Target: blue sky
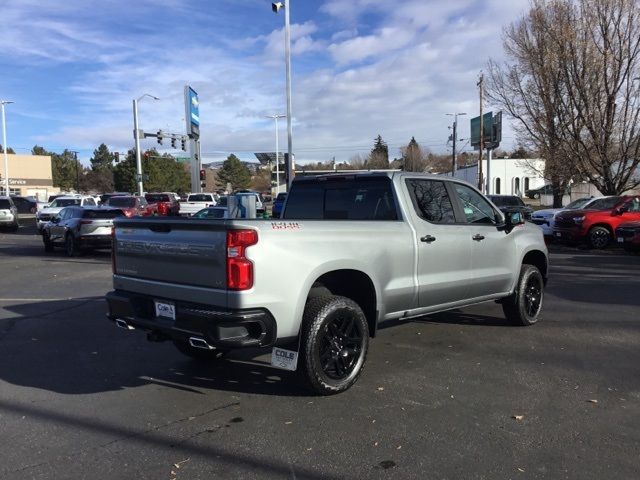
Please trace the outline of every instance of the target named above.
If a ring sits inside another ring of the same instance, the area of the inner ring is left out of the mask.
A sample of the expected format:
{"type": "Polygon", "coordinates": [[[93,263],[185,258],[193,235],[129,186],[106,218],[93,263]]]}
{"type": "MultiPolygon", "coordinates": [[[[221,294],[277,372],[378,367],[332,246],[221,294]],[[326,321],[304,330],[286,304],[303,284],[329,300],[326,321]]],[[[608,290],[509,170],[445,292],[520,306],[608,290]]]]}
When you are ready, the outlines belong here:
{"type": "MultiPolygon", "coordinates": [[[[262,116],[285,112],[283,14],[274,15],[267,0],[46,0],[0,0],[3,23],[0,33],[0,98],[17,102],[7,107],[8,144],[19,153],[27,153],[35,143],[57,152],[67,148],[80,151],[80,159],[87,161],[95,147],[104,141],[113,151],[125,151],[133,146],[132,99],[148,93],[161,97],[158,102],[147,98],[140,102],[140,127],[148,131],[184,132],[183,85],[190,84],[199,92],[203,161],[222,159],[230,152],[250,160],[254,151],[274,151],[274,125],[262,116]]],[[[489,56],[501,58],[500,35],[503,26],[519,17],[529,4],[526,0],[396,0],[291,0],[293,71],[293,143],[297,162],[349,159],[353,154],[367,154],[378,133],[389,143],[391,156],[399,156],[398,149],[414,135],[420,144],[436,152],[445,152],[450,120],[444,113],[456,111],[478,115],[476,79],[489,56]]],[[[280,148],[286,148],[286,121],[280,121],[280,148]]],[[[462,118],[460,137],[468,137],[468,121],[462,118]]],[[[515,141],[509,128],[504,143],[509,148],[515,141]]],[[[142,148],[156,146],[154,139],[146,139],[142,148]]]]}

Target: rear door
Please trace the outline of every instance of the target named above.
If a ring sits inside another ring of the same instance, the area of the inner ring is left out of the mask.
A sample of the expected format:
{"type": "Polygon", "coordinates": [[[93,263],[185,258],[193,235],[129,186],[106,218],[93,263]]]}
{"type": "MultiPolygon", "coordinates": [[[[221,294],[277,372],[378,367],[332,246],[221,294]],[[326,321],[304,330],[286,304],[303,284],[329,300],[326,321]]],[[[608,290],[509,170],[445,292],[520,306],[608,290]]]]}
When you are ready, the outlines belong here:
{"type": "Polygon", "coordinates": [[[428,308],[462,301],[467,298],[470,286],[472,262],[471,258],[472,246],[470,239],[461,234],[450,195],[443,181],[421,178],[406,178],[405,183],[410,199],[408,203],[412,206],[411,213],[416,236],[417,256],[418,303],[421,308],[428,308]]]}

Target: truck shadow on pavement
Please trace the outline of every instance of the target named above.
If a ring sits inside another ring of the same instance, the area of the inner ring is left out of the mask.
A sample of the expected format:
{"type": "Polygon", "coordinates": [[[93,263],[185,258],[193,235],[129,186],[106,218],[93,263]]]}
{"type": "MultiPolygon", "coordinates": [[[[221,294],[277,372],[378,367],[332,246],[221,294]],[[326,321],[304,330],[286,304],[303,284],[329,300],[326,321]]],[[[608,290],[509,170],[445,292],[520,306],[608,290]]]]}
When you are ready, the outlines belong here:
{"type": "Polygon", "coordinates": [[[268,365],[268,359],[258,358],[266,353],[264,349],[239,350],[231,353],[225,358],[204,364],[186,357],[177,351],[171,342],[151,343],[147,341],[145,333],[139,330],[127,331],[118,328],[105,318],[106,306],[101,296],[66,300],[28,303],[0,306],[0,379],[18,385],[37,388],[65,394],[83,394],[117,390],[153,384],[168,388],[204,395],[210,390],[289,396],[312,396],[299,373],[274,369],[268,365]]]}

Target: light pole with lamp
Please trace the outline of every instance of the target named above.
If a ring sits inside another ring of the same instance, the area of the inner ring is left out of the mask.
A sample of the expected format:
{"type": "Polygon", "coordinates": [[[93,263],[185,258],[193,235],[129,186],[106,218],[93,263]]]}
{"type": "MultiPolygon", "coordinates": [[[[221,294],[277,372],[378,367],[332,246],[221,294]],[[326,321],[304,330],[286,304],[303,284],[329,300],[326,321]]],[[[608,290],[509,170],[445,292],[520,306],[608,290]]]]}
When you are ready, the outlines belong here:
{"type": "Polygon", "coordinates": [[[7,151],[8,149],[6,137],[6,124],[5,109],[5,105],[14,103],[13,101],[1,100],[0,99],[0,103],[2,112],[2,120],[3,144],[4,157],[5,189],[5,193],[8,197],[10,196],[9,185],[8,160],[8,155],[7,151]]]}
{"type": "Polygon", "coordinates": [[[457,169],[457,117],[465,115],[467,113],[463,112],[461,113],[447,113],[446,116],[453,116],[454,118],[452,137],[453,142],[452,157],[452,177],[454,177],[457,169]]]}
{"type": "Polygon", "coordinates": [[[149,97],[155,100],[159,100],[159,98],[155,96],[145,93],[137,99],[133,99],[133,108],[134,130],[134,134],[136,154],[137,181],[138,189],[138,193],[141,197],[143,193],[142,168],[140,146],[140,137],[138,119],[138,102],[142,100],[145,97],[149,97]]]}
{"type": "Polygon", "coordinates": [[[278,119],[287,117],[287,115],[281,114],[276,114],[272,115],[266,115],[265,118],[269,118],[275,120],[275,137],[276,159],[275,158],[276,166],[276,183],[277,181],[276,190],[276,194],[280,194],[280,180],[279,157],[279,147],[278,124],[278,119]]]}
{"type": "Polygon", "coordinates": [[[290,26],[290,15],[289,4],[290,0],[283,2],[278,2],[272,3],[272,11],[277,14],[284,6],[285,14],[285,53],[286,75],[287,118],[288,154],[288,160],[285,166],[287,170],[286,174],[287,180],[287,190],[290,190],[291,183],[293,178],[295,163],[292,148],[292,111],[291,78],[291,69],[290,26]]]}

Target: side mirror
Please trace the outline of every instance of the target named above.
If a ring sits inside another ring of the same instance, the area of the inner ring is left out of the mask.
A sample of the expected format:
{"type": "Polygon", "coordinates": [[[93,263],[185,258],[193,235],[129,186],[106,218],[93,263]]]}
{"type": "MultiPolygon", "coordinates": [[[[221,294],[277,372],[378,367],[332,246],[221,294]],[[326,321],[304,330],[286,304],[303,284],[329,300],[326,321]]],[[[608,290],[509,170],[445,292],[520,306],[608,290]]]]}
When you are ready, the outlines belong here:
{"type": "Polygon", "coordinates": [[[54,217],[50,220],[52,224],[53,223],[56,224],[60,222],[60,217],[56,216],[54,217]]]}
{"type": "Polygon", "coordinates": [[[617,208],[613,210],[614,215],[621,215],[629,210],[629,209],[628,205],[624,205],[617,208]]]}
{"type": "Polygon", "coordinates": [[[497,226],[499,230],[504,230],[507,234],[511,232],[515,227],[519,225],[524,225],[525,221],[523,214],[520,212],[512,212],[504,214],[505,218],[504,223],[500,224],[497,226]]]}

